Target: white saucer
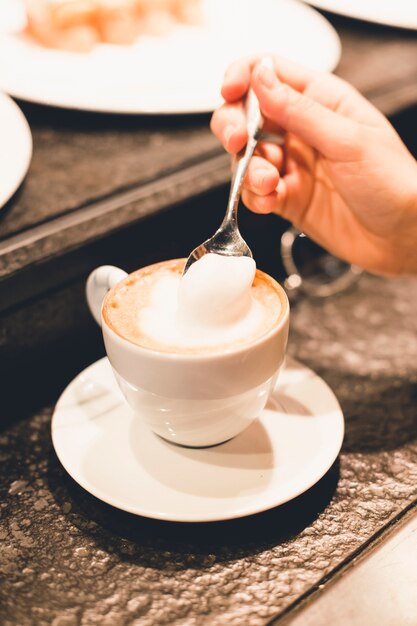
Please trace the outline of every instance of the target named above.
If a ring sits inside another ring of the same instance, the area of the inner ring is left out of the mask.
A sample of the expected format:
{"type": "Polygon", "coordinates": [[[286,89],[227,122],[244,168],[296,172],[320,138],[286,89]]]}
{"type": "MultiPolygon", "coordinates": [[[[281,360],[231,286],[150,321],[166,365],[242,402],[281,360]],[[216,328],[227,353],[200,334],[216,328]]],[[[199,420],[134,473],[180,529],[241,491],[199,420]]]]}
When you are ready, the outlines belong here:
{"type": "Polygon", "coordinates": [[[132,46],[98,45],[90,53],[78,54],[45,48],[20,34],[26,23],[23,0],[1,0],[0,5],[0,88],[15,96],[30,101],[68,108],[121,113],[149,113],[156,114],[210,112],[221,103],[220,87],[226,67],[236,58],[255,53],[276,52],[315,69],[326,71],[334,69],[339,60],[341,49],[339,37],[328,21],[316,11],[301,3],[290,0],[203,0],[205,19],[201,27],[179,26],[167,37],[141,37],[132,46]]]}
{"type": "Polygon", "coordinates": [[[0,208],[7,202],[17,189],[21,183],[28,169],[31,160],[32,152],[32,139],[30,129],[25,117],[18,106],[8,96],[0,93],[0,162],[1,166],[0,175],[0,208]]]}
{"type": "Polygon", "coordinates": [[[104,358],[89,366],[70,383],[59,399],[52,420],[52,439],[55,450],[63,466],[75,481],[94,496],[120,509],[143,516],[171,521],[202,522],[230,519],[261,512],[293,499],[314,485],[327,471],[336,459],[343,440],[344,422],[342,411],[333,393],[324,381],[311,370],[289,358],[279,384],[262,416],[235,439],[215,447],[202,449],[181,448],[167,442],[152,433],[138,417],[134,417],[121,396],[108,361],[104,358]]]}

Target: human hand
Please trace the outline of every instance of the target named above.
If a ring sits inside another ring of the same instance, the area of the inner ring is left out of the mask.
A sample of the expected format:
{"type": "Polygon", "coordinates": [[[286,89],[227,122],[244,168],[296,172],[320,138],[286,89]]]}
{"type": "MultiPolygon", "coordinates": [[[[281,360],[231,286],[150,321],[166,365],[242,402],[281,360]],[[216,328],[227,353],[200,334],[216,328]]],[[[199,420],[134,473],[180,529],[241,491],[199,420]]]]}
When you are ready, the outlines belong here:
{"type": "Polygon", "coordinates": [[[310,70],[278,57],[274,57],[274,71],[258,64],[258,59],[245,59],[232,64],[226,74],[222,89],[225,104],[213,114],[211,129],[230,153],[235,154],[243,148],[247,139],[243,100],[250,85],[257,95],[265,120],[264,130],[283,135],[283,145],[261,141],[250,164],[243,188],[242,199],[247,207],[258,213],[276,213],[295,224],[302,231],[336,256],[372,272],[388,275],[417,274],[417,164],[388,120],[350,85],[336,76],[310,70]]]}

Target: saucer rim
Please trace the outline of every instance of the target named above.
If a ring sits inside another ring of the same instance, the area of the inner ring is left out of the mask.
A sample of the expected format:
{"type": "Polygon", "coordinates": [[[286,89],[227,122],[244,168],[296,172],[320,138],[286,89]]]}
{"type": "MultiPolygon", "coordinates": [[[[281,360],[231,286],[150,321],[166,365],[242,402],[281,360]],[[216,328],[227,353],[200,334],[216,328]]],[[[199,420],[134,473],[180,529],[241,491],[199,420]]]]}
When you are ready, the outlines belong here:
{"type": "MultiPolygon", "coordinates": [[[[71,478],[88,493],[104,503],[124,512],[149,519],[153,519],[166,522],[181,523],[214,523],[248,517],[269,511],[293,500],[309,490],[325,476],[337,459],[343,443],[345,428],[344,414],[334,393],[327,383],[316,372],[293,357],[287,356],[284,366],[299,367],[312,373],[314,378],[323,386],[334,405],[332,413],[339,418],[337,424],[338,436],[333,435],[332,442],[332,452],[327,459],[303,485],[291,492],[291,495],[276,499],[271,503],[270,499],[265,499],[265,504],[257,504],[249,509],[248,505],[235,508],[222,514],[204,515],[199,515],[197,511],[192,515],[188,511],[187,515],[167,513],[162,510],[155,510],[150,513],[143,509],[127,505],[94,486],[90,480],[80,480],[80,476],[72,470],[71,466],[60,453],[60,447],[55,437],[56,415],[61,409],[60,405],[70,387],[82,376],[98,367],[102,367],[108,358],[104,357],[92,363],[76,375],[65,388],[61,394],[55,406],[51,421],[51,435],[53,447],[60,463],[71,478]]],[[[266,430],[270,432],[268,425],[262,422],[266,430]]],[[[277,384],[279,388],[279,379],[277,384]]],[[[258,419],[262,420],[262,416],[258,419]]]]}

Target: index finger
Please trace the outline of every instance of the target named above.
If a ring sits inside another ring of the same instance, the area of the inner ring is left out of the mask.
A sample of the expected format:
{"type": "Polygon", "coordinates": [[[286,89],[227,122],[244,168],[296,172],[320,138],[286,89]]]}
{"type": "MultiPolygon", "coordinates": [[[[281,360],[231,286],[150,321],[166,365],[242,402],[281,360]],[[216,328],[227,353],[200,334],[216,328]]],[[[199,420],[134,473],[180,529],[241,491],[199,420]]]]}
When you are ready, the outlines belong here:
{"type": "MultiPolygon", "coordinates": [[[[249,88],[252,71],[262,57],[267,55],[255,55],[242,58],[232,63],[226,71],[221,92],[224,99],[229,102],[234,102],[244,97],[249,88]]],[[[309,84],[321,74],[317,71],[307,68],[278,55],[268,55],[272,58],[274,66],[274,70],[279,79],[292,87],[298,91],[303,92],[309,84]]]]}
{"type": "Polygon", "coordinates": [[[253,56],[249,57],[245,57],[235,61],[227,68],[222,85],[221,93],[224,99],[229,102],[234,102],[244,97],[249,88],[252,70],[259,58],[259,56],[253,56]]]}

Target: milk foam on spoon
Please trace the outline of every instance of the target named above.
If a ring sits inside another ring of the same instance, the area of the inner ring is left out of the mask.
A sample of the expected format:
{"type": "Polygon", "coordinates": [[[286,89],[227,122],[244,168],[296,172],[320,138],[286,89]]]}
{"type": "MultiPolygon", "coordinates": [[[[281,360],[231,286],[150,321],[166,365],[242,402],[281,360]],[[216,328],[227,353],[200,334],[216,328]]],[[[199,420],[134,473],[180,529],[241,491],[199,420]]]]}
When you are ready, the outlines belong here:
{"type": "Polygon", "coordinates": [[[204,256],[192,265],[184,277],[172,274],[163,276],[158,280],[152,290],[149,306],[140,309],[138,323],[145,334],[162,343],[183,347],[214,346],[242,341],[254,334],[262,324],[265,313],[259,301],[252,297],[251,288],[255,275],[256,265],[253,259],[246,257],[229,257],[210,253],[204,256]]]}
{"type": "Polygon", "coordinates": [[[251,305],[251,300],[250,290],[255,276],[256,266],[255,262],[252,258],[227,256],[210,253],[205,255],[192,265],[181,279],[178,296],[179,314],[185,318],[191,323],[207,324],[217,326],[236,322],[248,313],[251,305]]]}

